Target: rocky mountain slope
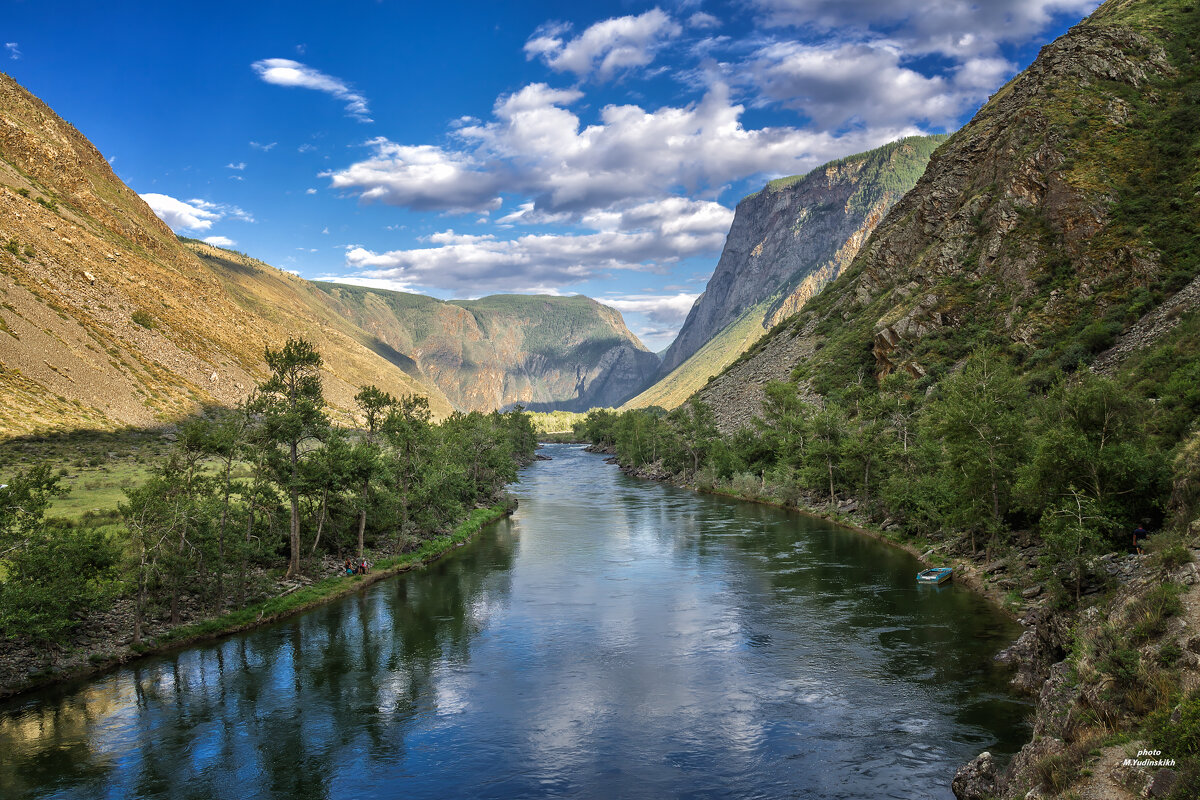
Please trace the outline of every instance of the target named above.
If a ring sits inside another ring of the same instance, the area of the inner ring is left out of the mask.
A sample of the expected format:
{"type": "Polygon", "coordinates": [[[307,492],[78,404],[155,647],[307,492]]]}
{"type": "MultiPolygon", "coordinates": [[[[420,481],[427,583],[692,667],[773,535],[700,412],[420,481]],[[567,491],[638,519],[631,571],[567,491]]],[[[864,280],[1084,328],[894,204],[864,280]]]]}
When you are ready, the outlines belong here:
{"type": "Polygon", "coordinates": [[[499,295],[468,301],[444,302],[424,296],[334,284],[317,284],[330,307],[342,318],[353,322],[382,347],[407,359],[403,367],[443,391],[458,408],[486,410],[520,404],[531,410],[586,410],[590,407],[619,405],[651,378],[660,360],[627,329],[619,312],[586,297],[499,295]]]}
{"type": "Polygon", "coordinates": [[[830,162],[804,175],[775,180],[738,204],[732,226],[715,272],[691,310],[679,335],[664,354],[659,383],[632,401],[630,407],[678,405],[755,342],[774,325],[796,312],[847,266],[890,208],[918,181],[932,153],[946,136],[910,137],[869,152],[830,162]]]}
{"type": "MultiPolygon", "coordinates": [[[[458,391],[453,403],[415,360],[338,313],[338,304],[323,287],[240,255],[198,243],[183,244],[113,172],[98,150],[79,132],[7,76],[0,74],[0,393],[0,436],[56,430],[158,425],[186,416],[204,405],[236,403],[264,375],[263,348],[299,334],[313,341],[324,356],[326,392],[334,408],[350,412],[357,388],[371,382],[394,394],[425,394],[439,418],[458,408],[488,408],[525,399],[548,404],[580,402],[580,392],[615,403],[640,387],[651,356],[625,328],[617,312],[595,305],[586,334],[570,327],[577,316],[569,301],[550,303],[547,322],[563,307],[564,342],[577,344],[575,353],[557,353],[562,374],[533,389],[481,392],[476,399],[458,391]]],[[[487,363],[482,354],[470,364],[487,363]]]]}
{"type": "MultiPolygon", "coordinates": [[[[762,382],[785,371],[797,376],[806,390],[820,393],[863,377],[880,378],[900,369],[929,385],[976,347],[991,346],[1011,355],[1035,384],[1086,365],[1112,347],[1097,366],[1132,383],[1147,380],[1152,371],[1188,369],[1179,359],[1131,359],[1131,355],[1151,345],[1175,353],[1195,339],[1195,291],[1180,292],[1200,273],[1200,202],[1200,165],[1196,159],[1197,15],[1194,5],[1166,0],[1109,0],[1089,18],[1043,50],[1035,62],[992,97],[973,120],[935,151],[921,180],[890,212],[843,275],[700,395],[713,403],[724,428],[737,427],[759,403],[762,382]],[[1153,324],[1154,308],[1178,295],[1168,317],[1181,324],[1153,324]],[[1129,339],[1138,330],[1154,330],[1155,336],[1129,339]]],[[[1169,383],[1169,373],[1154,378],[1169,383]]]]}

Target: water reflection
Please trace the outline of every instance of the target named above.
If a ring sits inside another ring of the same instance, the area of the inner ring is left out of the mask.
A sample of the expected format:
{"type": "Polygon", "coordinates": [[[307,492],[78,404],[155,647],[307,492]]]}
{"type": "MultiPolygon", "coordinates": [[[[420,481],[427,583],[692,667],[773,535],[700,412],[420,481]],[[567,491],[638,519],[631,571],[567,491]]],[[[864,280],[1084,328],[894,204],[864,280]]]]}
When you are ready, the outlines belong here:
{"type": "Polygon", "coordinates": [[[954,767],[983,748],[1012,752],[1023,738],[1026,707],[1007,694],[990,658],[1016,631],[973,595],[954,587],[931,591],[914,585],[917,563],[906,554],[809,518],[627,479],[595,457],[561,445],[521,478],[519,512],[445,560],[284,624],[112,673],[88,684],[33,696],[0,710],[0,796],[7,797],[628,797],[946,797],[954,767]]]}

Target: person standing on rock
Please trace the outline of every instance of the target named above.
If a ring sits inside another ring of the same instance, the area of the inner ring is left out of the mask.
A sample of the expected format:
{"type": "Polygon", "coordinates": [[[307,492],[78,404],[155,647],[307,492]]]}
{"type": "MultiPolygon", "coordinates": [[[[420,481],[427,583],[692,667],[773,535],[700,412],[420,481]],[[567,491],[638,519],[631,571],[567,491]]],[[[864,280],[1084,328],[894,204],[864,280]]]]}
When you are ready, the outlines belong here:
{"type": "Polygon", "coordinates": [[[1138,555],[1144,555],[1143,544],[1145,540],[1149,535],[1148,531],[1141,525],[1139,525],[1133,532],[1133,543],[1135,551],[1138,555]]]}

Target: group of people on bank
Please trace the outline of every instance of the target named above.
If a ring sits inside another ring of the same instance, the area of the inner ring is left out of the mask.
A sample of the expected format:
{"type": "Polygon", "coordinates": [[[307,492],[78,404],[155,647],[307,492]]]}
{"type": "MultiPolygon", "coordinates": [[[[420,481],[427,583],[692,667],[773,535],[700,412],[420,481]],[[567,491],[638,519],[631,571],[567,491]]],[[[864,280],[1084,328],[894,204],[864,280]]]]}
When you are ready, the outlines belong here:
{"type": "Polygon", "coordinates": [[[351,559],[347,558],[344,564],[344,571],[346,575],[365,575],[368,571],[368,565],[364,557],[357,565],[351,559]]]}

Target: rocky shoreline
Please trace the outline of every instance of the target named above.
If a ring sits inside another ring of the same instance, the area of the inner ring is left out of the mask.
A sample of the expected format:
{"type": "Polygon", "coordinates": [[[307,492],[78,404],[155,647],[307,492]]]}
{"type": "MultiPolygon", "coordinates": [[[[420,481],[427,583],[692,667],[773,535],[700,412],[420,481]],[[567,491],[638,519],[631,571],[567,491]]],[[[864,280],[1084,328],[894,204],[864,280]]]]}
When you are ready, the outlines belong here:
{"type": "MultiPolygon", "coordinates": [[[[1031,541],[998,559],[953,552],[944,544],[924,548],[901,538],[897,527],[886,522],[876,527],[857,513],[861,502],[851,497],[823,505],[805,497],[795,505],[708,489],[680,480],[657,464],[633,470],[620,464],[611,448],[591,446],[584,449],[601,455],[631,477],[662,482],[710,494],[779,507],[824,519],[908,552],[926,566],[953,566],[955,581],[976,592],[1018,621],[1024,632],[995,658],[1013,669],[1012,688],[1037,699],[1031,740],[1005,764],[986,751],[958,770],[951,786],[958,800],[1008,800],[1059,797],[1058,787],[1046,787],[1048,765],[1077,760],[1081,781],[1072,797],[1124,800],[1140,797],[1167,797],[1176,780],[1171,767],[1133,766],[1126,764],[1145,743],[1125,732],[1081,738],[1089,744],[1086,755],[1074,754],[1077,746],[1080,707],[1098,706],[1111,678],[1080,679],[1076,642],[1102,635],[1103,627],[1121,620],[1131,625],[1141,603],[1157,586],[1180,585],[1182,613],[1170,619],[1162,636],[1143,644],[1146,656],[1154,656],[1169,642],[1179,648],[1179,685],[1187,689],[1200,687],[1200,547],[1190,547],[1190,560],[1174,567],[1164,567],[1155,556],[1111,553],[1097,558],[1093,568],[1107,577],[1106,586],[1091,584],[1082,596],[1092,603],[1079,611],[1056,609],[1041,584],[1022,585],[1015,573],[1030,574],[1038,562],[1039,550],[1031,541]]],[[[1114,720],[1113,727],[1136,725],[1134,720],[1114,720]]]]}

